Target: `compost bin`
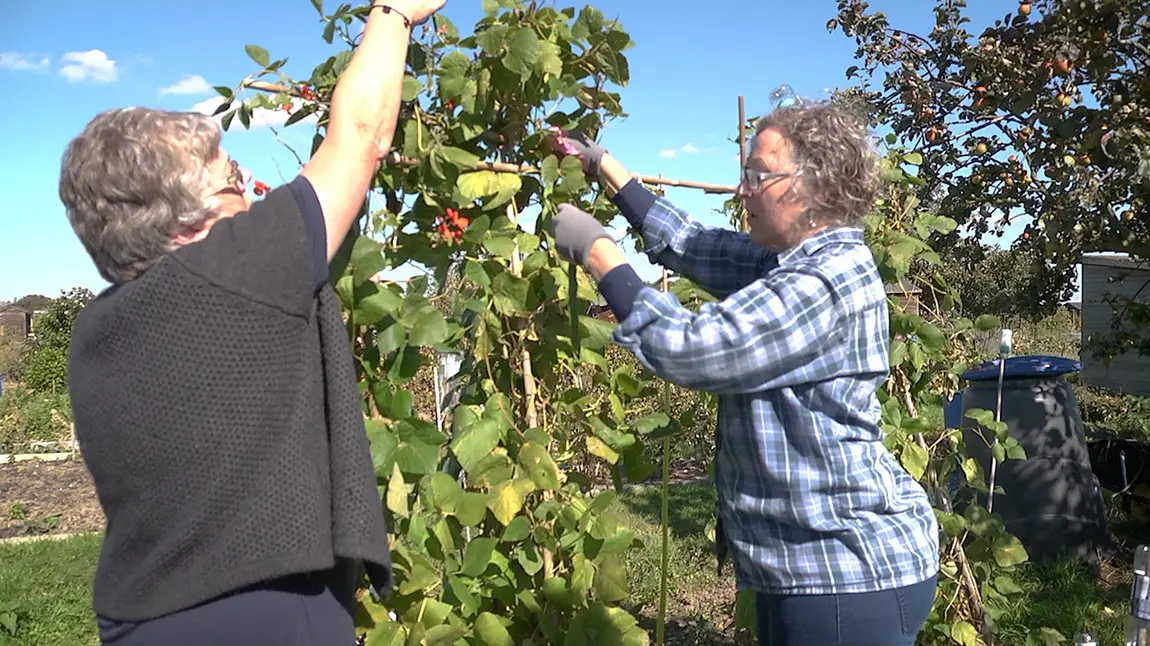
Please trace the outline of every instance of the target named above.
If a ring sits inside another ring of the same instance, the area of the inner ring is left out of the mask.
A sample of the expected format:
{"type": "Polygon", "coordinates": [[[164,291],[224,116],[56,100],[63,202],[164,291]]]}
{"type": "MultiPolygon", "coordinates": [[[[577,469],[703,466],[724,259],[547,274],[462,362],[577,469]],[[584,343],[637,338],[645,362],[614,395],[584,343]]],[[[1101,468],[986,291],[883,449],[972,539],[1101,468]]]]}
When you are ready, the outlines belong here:
{"type": "MultiPolygon", "coordinates": [[[[1106,514],[1099,482],[1092,470],[1083,424],[1074,392],[1063,376],[1080,370],[1080,363],[1071,359],[1046,356],[1020,356],[1006,359],[1001,389],[1001,420],[1006,423],[1009,435],[1017,440],[1026,452],[1026,460],[1008,459],[998,465],[995,483],[1004,490],[994,495],[993,511],[1001,516],[1008,530],[1020,539],[1033,561],[1045,562],[1066,554],[1094,562],[1108,543],[1106,514]]],[[[993,436],[965,413],[978,408],[995,413],[998,400],[1000,361],[994,359],[961,375],[968,383],[961,395],[961,427],[969,456],[977,460],[989,480],[993,436]]]]}

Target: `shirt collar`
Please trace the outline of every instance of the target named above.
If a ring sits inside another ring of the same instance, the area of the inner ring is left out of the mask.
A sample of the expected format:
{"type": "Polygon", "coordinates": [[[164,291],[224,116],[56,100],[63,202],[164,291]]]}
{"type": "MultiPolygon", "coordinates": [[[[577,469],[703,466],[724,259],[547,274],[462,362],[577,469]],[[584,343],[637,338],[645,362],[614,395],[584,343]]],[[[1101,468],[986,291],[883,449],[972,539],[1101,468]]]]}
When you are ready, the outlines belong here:
{"type": "Polygon", "coordinates": [[[842,226],[826,229],[810,236],[794,247],[779,254],[779,262],[782,264],[805,257],[813,256],[824,247],[834,244],[865,244],[863,229],[855,226],[842,226]]]}

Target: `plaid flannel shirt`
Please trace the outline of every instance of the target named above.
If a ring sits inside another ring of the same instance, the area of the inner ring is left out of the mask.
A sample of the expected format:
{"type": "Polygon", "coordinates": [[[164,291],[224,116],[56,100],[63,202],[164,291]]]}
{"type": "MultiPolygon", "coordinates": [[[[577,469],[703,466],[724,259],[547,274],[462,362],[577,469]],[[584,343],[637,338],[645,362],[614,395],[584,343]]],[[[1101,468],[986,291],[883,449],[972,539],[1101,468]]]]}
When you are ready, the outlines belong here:
{"type": "Polygon", "coordinates": [[[699,284],[722,301],[703,305],[697,314],[686,309],[671,295],[645,286],[637,293],[630,313],[617,327],[613,338],[662,378],[689,388],[717,393],[719,410],[715,465],[720,517],[734,561],[738,587],[783,594],[839,594],[891,589],[924,581],[939,571],[939,529],[926,492],[884,447],[877,390],[889,374],[888,298],[860,228],[838,228],[816,233],[795,248],[777,255],[753,244],[747,234],[705,226],[633,181],[614,198],[624,215],[641,231],[648,257],[699,284]]]}

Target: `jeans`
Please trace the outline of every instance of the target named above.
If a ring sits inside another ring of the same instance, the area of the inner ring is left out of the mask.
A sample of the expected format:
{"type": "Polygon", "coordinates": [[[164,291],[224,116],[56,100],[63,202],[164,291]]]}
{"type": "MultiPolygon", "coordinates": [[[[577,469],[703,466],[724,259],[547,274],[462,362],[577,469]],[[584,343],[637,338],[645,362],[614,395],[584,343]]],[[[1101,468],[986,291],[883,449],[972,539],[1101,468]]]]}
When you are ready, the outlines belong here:
{"type": "Polygon", "coordinates": [[[760,646],[914,646],[917,635],[927,619],[935,598],[937,578],[933,577],[923,582],[900,588],[876,592],[833,595],[774,595],[759,593],[756,599],[758,642],[760,646]]]}

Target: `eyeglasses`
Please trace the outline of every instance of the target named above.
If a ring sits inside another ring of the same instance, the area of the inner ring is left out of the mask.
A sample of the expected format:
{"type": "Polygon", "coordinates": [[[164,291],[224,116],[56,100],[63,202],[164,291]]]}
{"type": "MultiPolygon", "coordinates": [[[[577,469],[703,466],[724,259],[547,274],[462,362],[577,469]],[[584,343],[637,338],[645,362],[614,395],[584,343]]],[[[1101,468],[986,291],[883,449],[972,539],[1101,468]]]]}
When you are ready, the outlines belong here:
{"type": "Polygon", "coordinates": [[[766,182],[789,177],[795,177],[799,173],[788,173],[761,171],[750,168],[744,168],[741,174],[740,179],[741,183],[747,187],[750,191],[757,191],[764,186],[766,182]]]}

